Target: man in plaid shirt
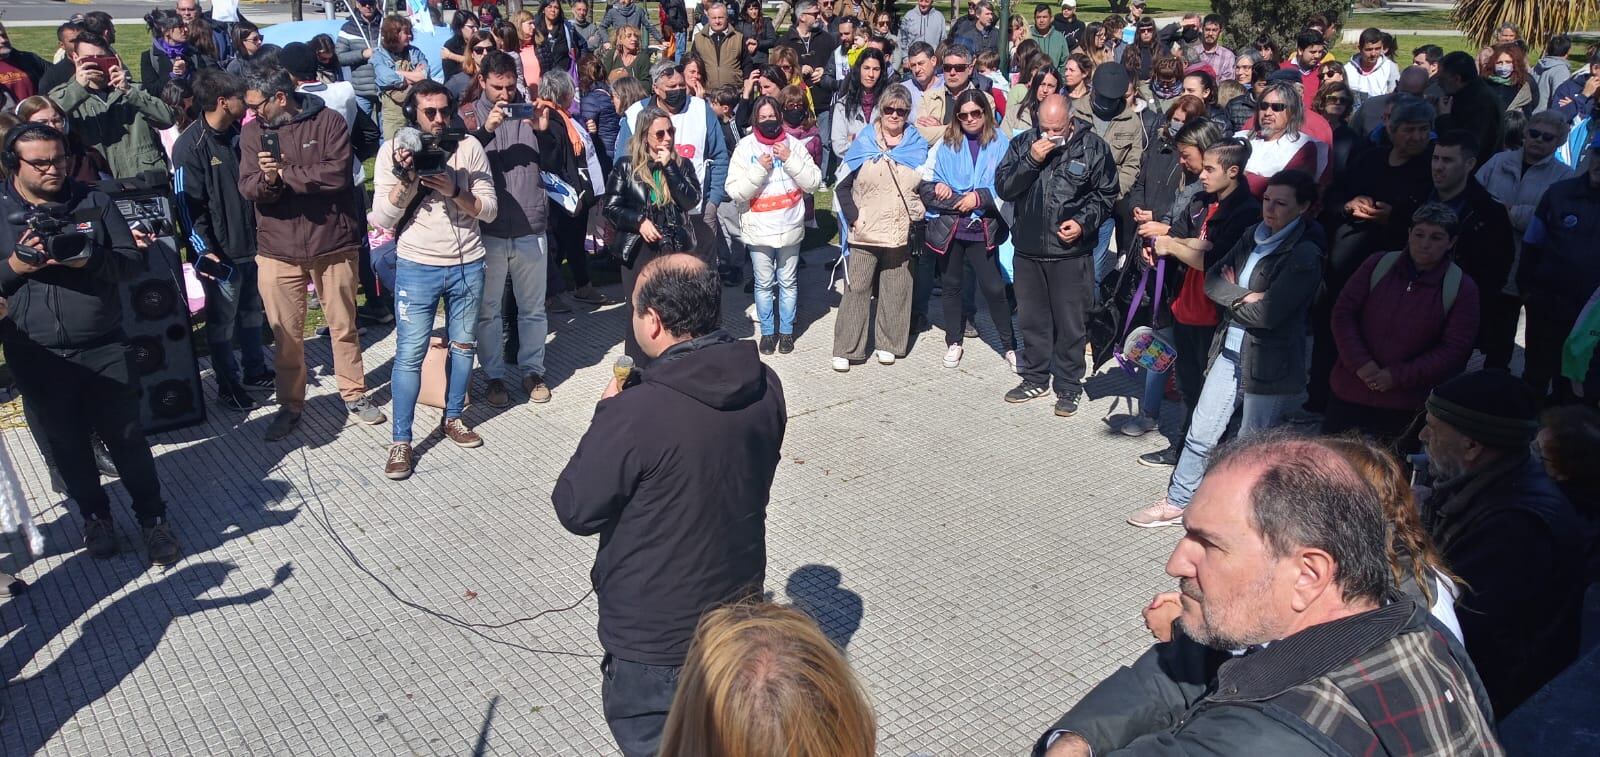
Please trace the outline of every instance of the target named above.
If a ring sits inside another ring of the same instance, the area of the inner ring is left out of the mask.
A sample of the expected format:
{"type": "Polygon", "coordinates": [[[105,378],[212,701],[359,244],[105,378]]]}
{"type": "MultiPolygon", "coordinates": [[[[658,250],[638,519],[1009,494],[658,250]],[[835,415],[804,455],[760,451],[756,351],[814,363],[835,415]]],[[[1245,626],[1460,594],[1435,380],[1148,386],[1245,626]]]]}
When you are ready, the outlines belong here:
{"type": "Polygon", "coordinates": [[[1037,741],[1034,755],[1068,755],[1501,755],[1487,698],[1465,651],[1427,612],[1395,590],[1385,551],[1387,531],[1382,507],[1372,490],[1339,454],[1313,440],[1268,432],[1220,448],[1184,517],[1185,535],[1168,561],[1167,572],[1178,579],[1182,606],[1171,641],[1157,645],[1095,687],[1037,741]]]}

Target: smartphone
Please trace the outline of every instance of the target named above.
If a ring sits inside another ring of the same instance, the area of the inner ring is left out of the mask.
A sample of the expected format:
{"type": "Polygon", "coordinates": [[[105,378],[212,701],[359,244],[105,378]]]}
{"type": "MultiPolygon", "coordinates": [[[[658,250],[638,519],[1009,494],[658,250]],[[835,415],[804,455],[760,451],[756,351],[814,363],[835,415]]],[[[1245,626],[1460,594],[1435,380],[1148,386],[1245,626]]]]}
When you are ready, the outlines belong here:
{"type": "Polygon", "coordinates": [[[102,55],[98,56],[84,56],[80,60],[99,69],[103,72],[109,73],[110,69],[120,65],[120,60],[115,55],[102,55]]]}
{"type": "Polygon", "coordinates": [[[530,103],[509,103],[502,107],[508,119],[532,119],[535,115],[535,106],[530,103]]]}
{"type": "Polygon", "coordinates": [[[208,256],[201,256],[194,265],[196,272],[208,275],[219,281],[229,281],[233,275],[235,268],[229,261],[221,259],[215,260],[208,256]]]}
{"type": "Polygon", "coordinates": [[[261,139],[261,150],[269,153],[274,160],[282,162],[282,156],[278,133],[274,131],[263,131],[261,139]]]}

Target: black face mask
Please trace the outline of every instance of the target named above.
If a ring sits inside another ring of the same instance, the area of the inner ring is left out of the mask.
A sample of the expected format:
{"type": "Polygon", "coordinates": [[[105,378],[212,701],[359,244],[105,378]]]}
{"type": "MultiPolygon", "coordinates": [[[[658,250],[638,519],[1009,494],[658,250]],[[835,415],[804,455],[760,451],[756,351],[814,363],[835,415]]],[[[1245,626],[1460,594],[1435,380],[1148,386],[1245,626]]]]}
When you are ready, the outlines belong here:
{"type": "Polygon", "coordinates": [[[664,99],[664,104],[674,113],[681,113],[687,104],[688,98],[688,93],[686,89],[673,89],[666,92],[664,99]]]}
{"type": "Polygon", "coordinates": [[[766,119],[756,123],[756,131],[763,136],[769,139],[775,138],[781,133],[782,127],[781,122],[776,119],[766,119]]]}
{"type": "Polygon", "coordinates": [[[1184,28],[1181,33],[1181,39],[1186,43],[1192,43],[1199,39],[1200,35],[1200,31],[1193,28],[1184,28]]]}
{"type": "Polygon", "coordinates": [[[783,119],[785,123],[791,127],[799,127],[804,121],[807,114],[803,109],[785,109],[783,113],[783,119]]]}

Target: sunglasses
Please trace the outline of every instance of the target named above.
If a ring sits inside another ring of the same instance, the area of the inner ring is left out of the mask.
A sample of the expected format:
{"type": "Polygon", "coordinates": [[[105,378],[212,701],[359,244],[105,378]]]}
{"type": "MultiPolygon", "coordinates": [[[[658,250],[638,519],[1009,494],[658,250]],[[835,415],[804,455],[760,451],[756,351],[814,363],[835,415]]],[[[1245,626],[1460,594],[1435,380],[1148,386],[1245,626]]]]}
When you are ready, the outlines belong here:
{"type": "Polygon", "coordinates": [[[888,117],[893,117],[904,118],[908,116],[910,112],[910,108],[887,106],[881,108],[882,115],[888,117]]]}
{"type": "Polygon", "coordinates": [[[962,73],[967,71],[970,65],[964,63],[956,64],[944,63],[941,67],[945,73],[962,73]]]}
{"type": "Polygon", "coordinates": [[[676,132],[675,128],[670,127],[662,130],[656,130],[652,132],[651,136],[656,139],[664,139],[674,137],[676,132]]]}
{"type": "Polygon", "coordinates": [[[1279,103],[1263,102],[1259,104],[1259,110],[1264,112],[1271,111],[1269,112],[1280,113],[1286,111],[1288,107],[1288,105],[1284,103],[1279,103]]]}
{"type": "Polygon", "coordinates": [[[418,109],[419,114],[428,119],[434,119],[448,114],[447,108],[437,107],[426,107],[418,109]]]}
{"type": "Polygon", "coordinates": [[[495,49],[494,45],[487,45],[483,46],[475,46],[472,51],[479,54],[485,54],[495,49]]]}
{"type": "Polygon", "coordinates": [[[1351,102],[1351,98],[1344,96],[1330,96],[1325,99],[1325,103],[1336,104],[1348,104],[1351,102]]]}
{"type": "Polygon", "coordinates": [[[959,119],[964,121],[973,120],[981,120],[983,116],[983,112],[980,110],[963,110],[957,114],[959,119]]]}
{"type": "Polygon", "coordinates": [[[1530,139],[1542,141],[1552,141],[1557,139],[1557,134],[1530,127],[1525,129],[1524,133],[1525,139],[1530,139]]]}

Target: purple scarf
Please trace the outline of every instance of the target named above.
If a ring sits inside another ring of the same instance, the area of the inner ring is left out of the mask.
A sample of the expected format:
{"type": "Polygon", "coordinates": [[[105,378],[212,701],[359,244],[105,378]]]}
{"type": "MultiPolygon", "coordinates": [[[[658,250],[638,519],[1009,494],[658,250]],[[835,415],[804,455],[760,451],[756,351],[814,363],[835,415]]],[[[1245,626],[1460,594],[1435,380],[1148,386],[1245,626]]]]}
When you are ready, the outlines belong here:
{"type": "MultiPolygon", "coordinates": [[[[187,44],[182,43],[174,45],[169,43],[163,38],[153,40],[155,49],[164,55],[170,60],[175,60],[183,58],[186,54],[188,50],[187,44]]],[[[188,78],[190,72],[181,77],[172,74],[172,78],[188,78]]]]}

